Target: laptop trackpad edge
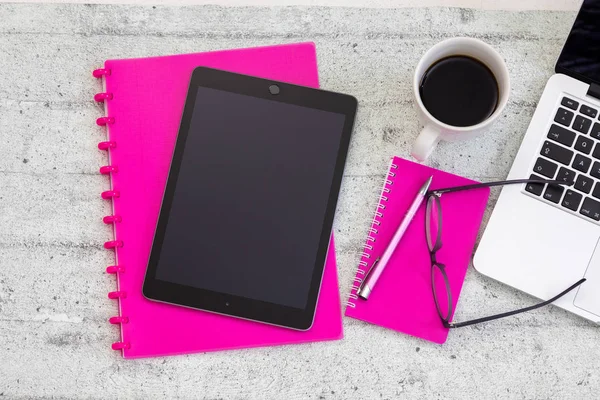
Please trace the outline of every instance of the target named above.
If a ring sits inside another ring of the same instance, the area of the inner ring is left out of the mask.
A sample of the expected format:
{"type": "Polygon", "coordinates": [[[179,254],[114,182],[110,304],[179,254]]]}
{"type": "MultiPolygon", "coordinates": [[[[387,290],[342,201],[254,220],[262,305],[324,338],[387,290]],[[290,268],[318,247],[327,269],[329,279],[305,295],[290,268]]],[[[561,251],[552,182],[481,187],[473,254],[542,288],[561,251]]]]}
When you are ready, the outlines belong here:
{"type": "Polygon", "coordinates": [[[587,268],[584,277],[586,280],[579,288],[574,300],[574,305],[577,307],[594,314],[600,317],[600,240],[596,245],[595,249],[587,268]]]}

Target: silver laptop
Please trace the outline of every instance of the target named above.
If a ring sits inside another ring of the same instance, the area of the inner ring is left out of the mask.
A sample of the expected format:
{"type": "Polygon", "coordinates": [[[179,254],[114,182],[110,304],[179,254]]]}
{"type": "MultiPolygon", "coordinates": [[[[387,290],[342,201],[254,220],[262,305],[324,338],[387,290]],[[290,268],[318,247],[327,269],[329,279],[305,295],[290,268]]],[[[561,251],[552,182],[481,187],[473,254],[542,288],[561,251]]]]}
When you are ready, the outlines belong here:
{"type": "Polygon", "coordinates": [[[506,186],[502,191],[474,258],[474,267],[485,275],[542,299],[550,299],[585,276],[586,280],[580,287],[558,300],[553,304],[580,316],[600,324],[600,33],[600,0],[585,0],[556,65],[556,74],[549,79],[509,174],[508,179],[536,177],[574,181],[574,186],[563,187],[535,184],[506,186]]]}

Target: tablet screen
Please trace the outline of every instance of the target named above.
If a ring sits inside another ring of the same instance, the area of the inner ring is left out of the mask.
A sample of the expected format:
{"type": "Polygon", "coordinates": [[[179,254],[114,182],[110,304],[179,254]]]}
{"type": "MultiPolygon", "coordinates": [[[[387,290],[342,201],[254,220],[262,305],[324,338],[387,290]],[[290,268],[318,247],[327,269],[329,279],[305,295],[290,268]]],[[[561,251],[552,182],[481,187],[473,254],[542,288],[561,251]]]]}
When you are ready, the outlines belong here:
{"type": "Polygon", "coordinates": [[[336,160],[342,138],[345,116],[341,114],[203,87],[199,87],[182,157],[156,272],[156,279],[188,286],[301,309],[306,307],[335,170],[336,160]]]}

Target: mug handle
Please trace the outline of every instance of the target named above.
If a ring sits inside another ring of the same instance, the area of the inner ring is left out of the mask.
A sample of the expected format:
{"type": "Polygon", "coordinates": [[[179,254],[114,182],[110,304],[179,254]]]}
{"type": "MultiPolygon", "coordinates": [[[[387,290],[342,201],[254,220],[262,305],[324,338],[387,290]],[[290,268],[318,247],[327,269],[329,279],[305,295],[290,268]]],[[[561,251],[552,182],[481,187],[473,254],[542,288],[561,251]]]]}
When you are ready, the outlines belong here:
{"type": "Polygon", "coordinates": [[[411,155],[417,160],[421,162],[425,161],[430,155],[433,151],[439,142],[441,133],[440,129],[433,125],[429,124],[426,125],[418,136],[412,148],[411,155]]]}

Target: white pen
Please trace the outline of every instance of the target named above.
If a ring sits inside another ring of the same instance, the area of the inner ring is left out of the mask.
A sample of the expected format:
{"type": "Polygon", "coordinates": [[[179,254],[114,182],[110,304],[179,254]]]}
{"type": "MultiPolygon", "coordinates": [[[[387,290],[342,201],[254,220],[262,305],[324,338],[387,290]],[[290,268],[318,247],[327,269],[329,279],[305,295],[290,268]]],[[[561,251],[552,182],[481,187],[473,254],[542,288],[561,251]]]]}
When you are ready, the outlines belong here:
{"type": "Polygon", "coordinates": [[[372,266],[358,289],[357,294],[360,298],[367,300],[377,282],[381,276],[399,243],[423,201],[432,181],[433,176],[430,176],[420,189],[392,238],[381,256],[375,260],[372,266]]]}

